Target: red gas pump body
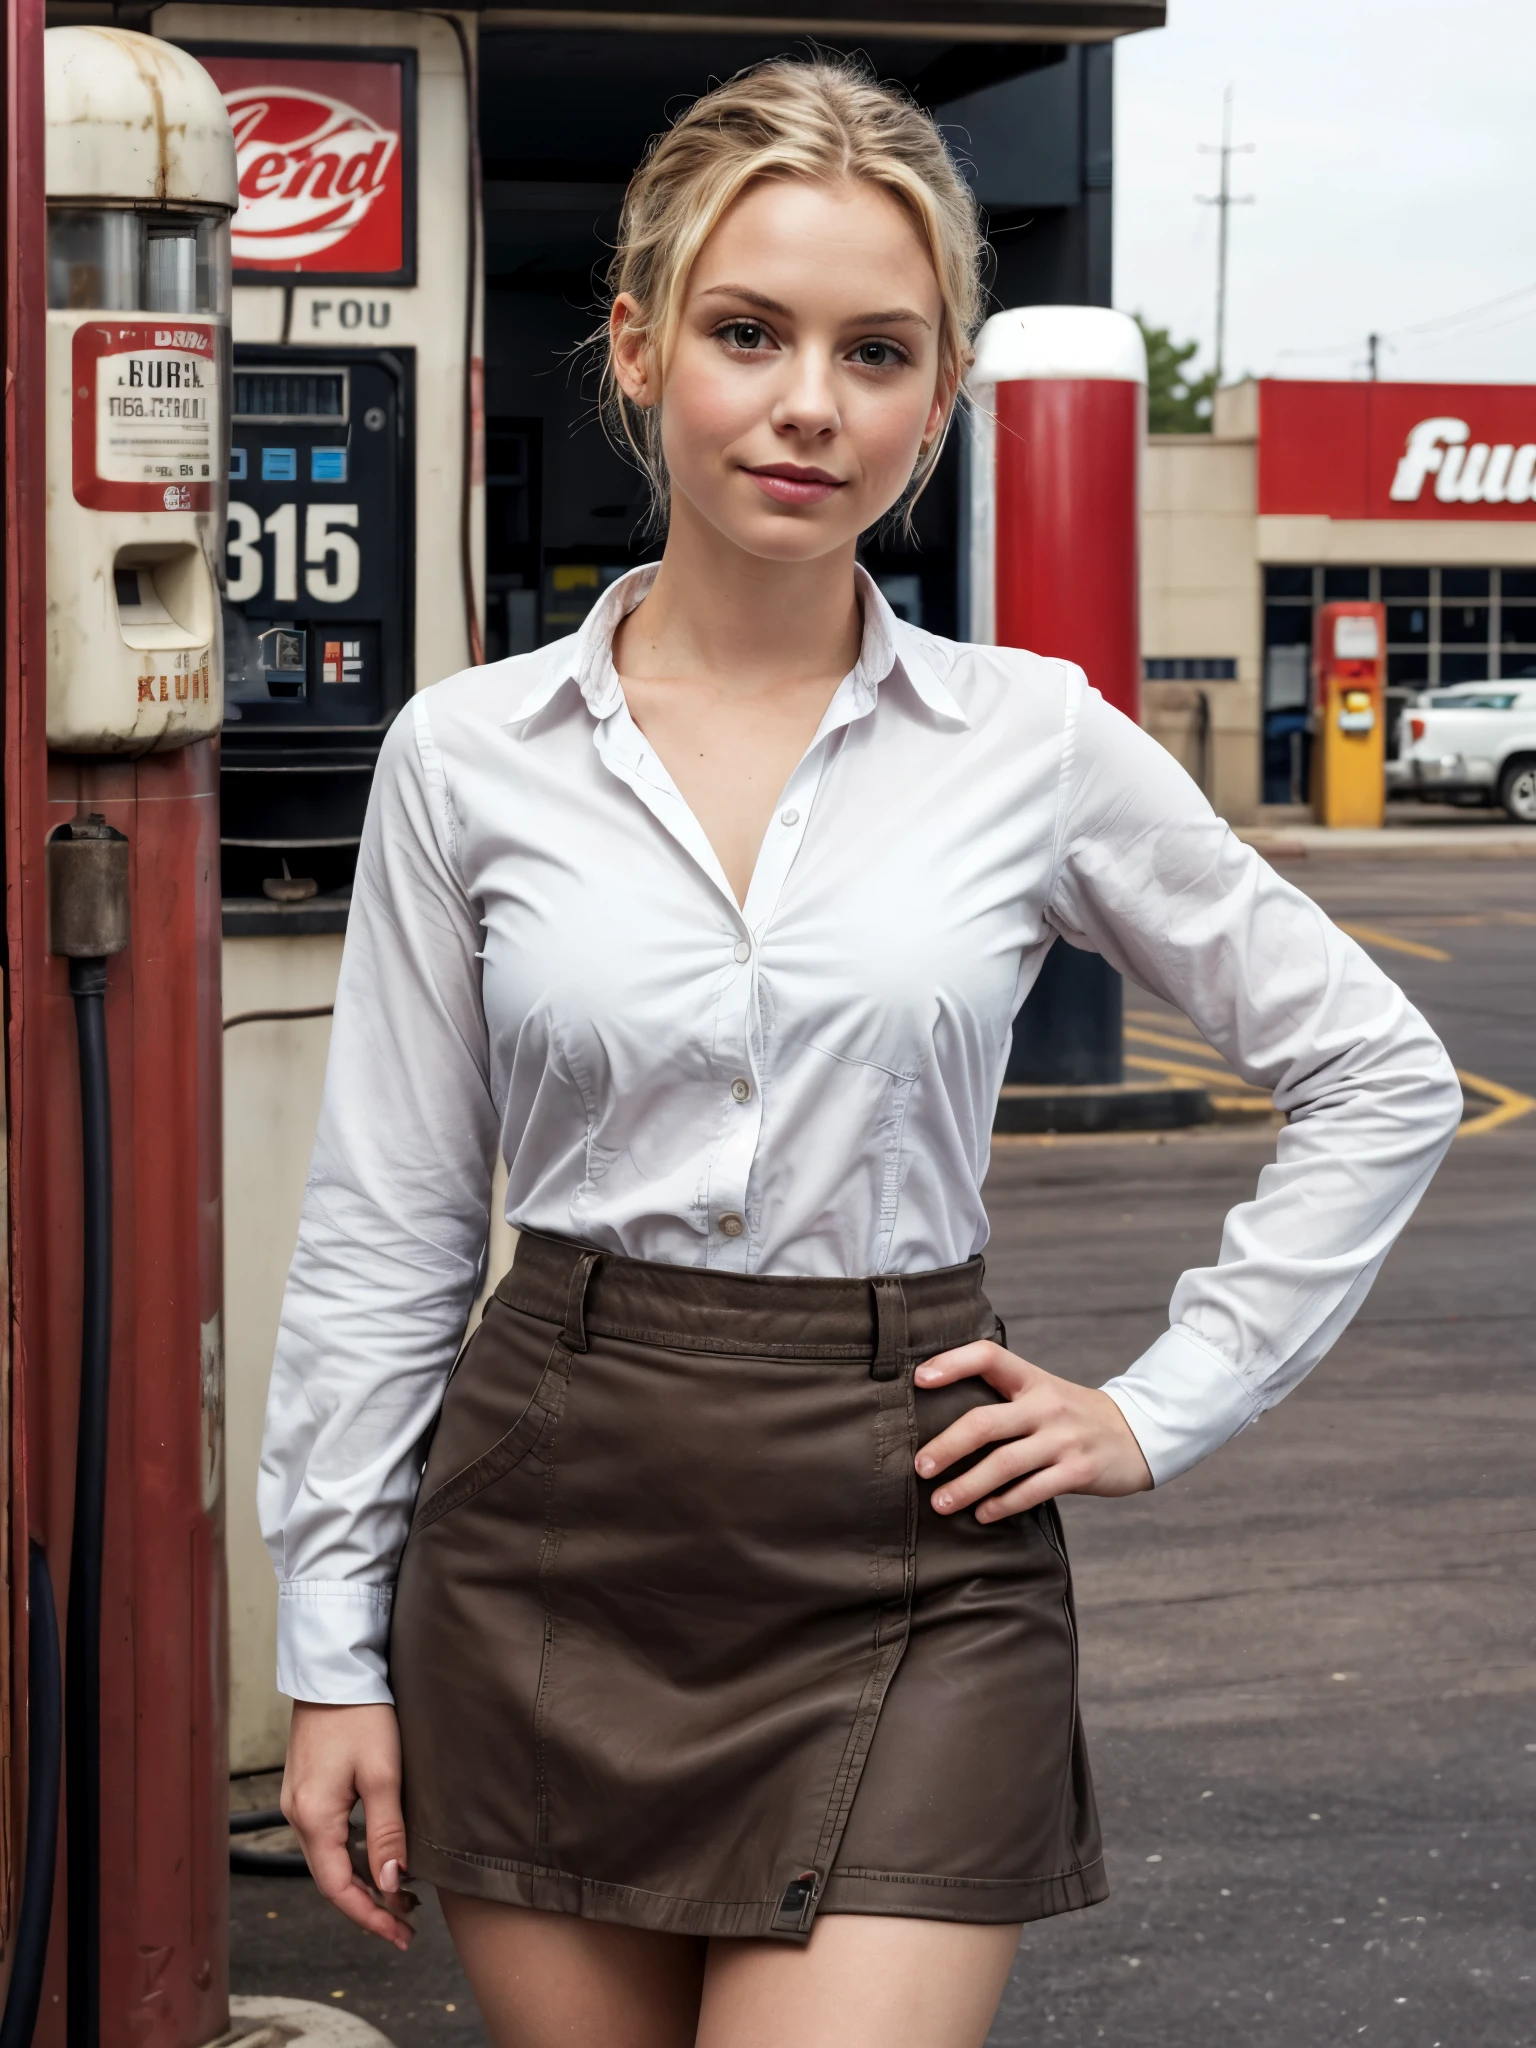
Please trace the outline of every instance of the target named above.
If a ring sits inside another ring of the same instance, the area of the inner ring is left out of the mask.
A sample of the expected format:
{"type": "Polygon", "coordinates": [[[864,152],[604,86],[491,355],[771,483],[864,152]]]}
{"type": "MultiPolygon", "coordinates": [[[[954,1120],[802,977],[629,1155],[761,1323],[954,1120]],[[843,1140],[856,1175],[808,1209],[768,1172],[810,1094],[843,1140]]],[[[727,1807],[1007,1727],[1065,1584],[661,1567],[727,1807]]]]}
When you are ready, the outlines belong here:
{"type": "MultiPolygon", "coordinates": [[[[118,762],[51,757],[44,834],[83,812],[98,811],[130,842],[132,944],[109,964],[107,1014],[112,1093],[114,1264],[113,1349],[102,1640],[101,2048],[200,2048],[228,2027],[227,1645],[222,1500],[221,1039],[217,742],[118,762]]],[[[42,1143],[48,1159],[43,1259],[27,1386],[29,1493],[43,1526],[61,1616],[68,1584],[80,1326],[80,1132],[74,1019],[64,960],[44,955],[41,965],[42,1143]]],[[[63,1847],[38,2048],[63,2048],[67,1999],[66,1870],[63,1847]]]]}
{"type": "MultiPolygon", "coordinates": [[[[228,2029],[227,1700],[222,1475],[219,897],[216,740],[136,759],[49,755],[47,740],[46,441],[43,0],[11,0],[6,23],[5,248],[4,812],[10,1321],[8,1407],[9,1677],[0,1737],[9,1769],[0,1869],[5,1978],[22,1967],[16,1945],[26,1842],[29,1717],[37,1674],[28,1671],[27,1543],[42,1550],[63,1640],[69,1586],[81,1341],[82,1175],[79,1062],[66,962],[49,951],[47,840],[59,825],[95,809],[128,838],[130,854],[131,946],[109,961],[106,1018],[112,1101],[114,1270],[102,1643],[101,2048],[199,2048],[228,2029]]],[[[34,2038],[41,2048],[64,2048],[75,1981],[68,1958],[66,1818],[61,1809],[44,1982],[34,2038]]]]}

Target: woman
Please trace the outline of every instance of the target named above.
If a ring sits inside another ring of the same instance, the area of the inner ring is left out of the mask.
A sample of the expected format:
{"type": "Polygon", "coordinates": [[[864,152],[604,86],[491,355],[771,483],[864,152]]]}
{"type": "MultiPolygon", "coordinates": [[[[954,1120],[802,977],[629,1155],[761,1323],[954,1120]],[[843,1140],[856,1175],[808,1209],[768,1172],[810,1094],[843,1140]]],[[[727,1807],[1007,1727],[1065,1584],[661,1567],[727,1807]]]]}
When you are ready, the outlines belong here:
{"type": "Polygon", "coordinates": [[[1390,980],[1231,834],[1169,758],[1060,660],[945,642],[900,624],[855,561],[857,538],[922,488],[950,423],[977,316],[980,243],[972,200],[926,116],[849,66],[768,64],[705,97],[657,144],[629,190],[614,268],[608,359],[613,405],[668,510],[664,558],[611,586],[574,640],[455,678],[417,697],[384,743],[360,858],[315,1159],[281,1327],[263,1468],[262,1513],[281,1579],[280,1685],[296,1699],[284,1799],[320,1886],[350,1918],[404,1947],[405,1868],[435,1883],[493,2039],[505,2046],[974,2048],[986,2035],[1023,1923],[1106,1894],[1077,1697],[1071,1591],[1055,1496],[1129,1494],[1184,1471],[1294,1386],[1349,1320],[1450,1138],[1460,1099],[1442,1048],[1390,980]],[[1011,1022],[1056,935],[1093,948],[1177,1005],[1290,1116],[1256,1198],[1229,1217],[1219,1265],[1183,1276],[1167,1333],[1104,1389],[1081,1389],[1012,1354],[982,1290],[982,1175],[1011,1022]],[[501,1146],[519,1250],[450,1380],[480,1272],[492,1158],[501,1146]],[[369,1882],[350,1869],[346,1822],[362,1797],[369,1882]]]}

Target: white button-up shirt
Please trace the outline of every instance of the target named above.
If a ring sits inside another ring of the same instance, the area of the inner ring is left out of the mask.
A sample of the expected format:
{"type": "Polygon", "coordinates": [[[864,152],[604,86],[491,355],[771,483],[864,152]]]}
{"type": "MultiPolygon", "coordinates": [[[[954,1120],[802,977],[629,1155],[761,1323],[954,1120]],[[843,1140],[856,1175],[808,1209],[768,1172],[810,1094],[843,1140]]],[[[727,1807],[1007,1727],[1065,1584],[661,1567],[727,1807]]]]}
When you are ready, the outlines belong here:
{"type": "Polygon", "coordinates": [[[1183,1010],[1240,1073],[1270,1088],[1289,1120],[1255,1198],[1228,1216],[1218,1260],[1179,1280],[1168,1331],[1109,1385],[1160,1483],[1210,1452],[1294,1386],[1346,1326],[1454,1132],[1460,1092],[1442,1046],[1400,991],[1326,916],[1235,837],[1162,747],[1097,697],[1078,668],[1012,649],[958,645],[903,625],[862,574],[863,646],[781,796],[740,907],[698,822],[629,713],[611,653],[614,629],[655,573],[643,568],[609,588],[577,637],[454,677],[416,696],[387,734],[372,791],[338,989],[321,1117],[271,1385],[258,1505],[281,1584],[278,1683],[292,1696],[330,1702],[385,1701],[390,1592],[420,1474],[420,1451],[482,1277],[493,1155],[507,1160],[509,1222],[632,1256],[721,1272],[849,1276],[915,1272],[968,1260],[989,1236],[981,1190],[1012,1021],[1055,938],[1091,948],[1183,1010]]]}

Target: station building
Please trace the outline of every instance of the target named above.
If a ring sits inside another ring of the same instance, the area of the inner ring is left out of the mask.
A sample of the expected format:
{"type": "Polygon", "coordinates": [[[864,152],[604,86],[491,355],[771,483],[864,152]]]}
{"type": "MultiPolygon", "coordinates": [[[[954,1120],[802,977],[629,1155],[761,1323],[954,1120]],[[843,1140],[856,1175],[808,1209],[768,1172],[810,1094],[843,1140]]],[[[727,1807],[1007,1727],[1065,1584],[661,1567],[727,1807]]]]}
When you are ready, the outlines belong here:
{"type": "Polygon", "coordinates": [[[1252,822],[1262,806],[1307,803],[1309,794],[1308,690],[1313,611],[1328,599],[1370,599],[1387,610],[1388,756],[1395,751],[1397,721],[1409,693],[1432,685],[1536,674],[1536,386],[1449,385],[1249,380],[1218,392],[1211,434],[1151,436],[1143,480],[1143,720],[1202,783],[1218,809],[1236,823],[1252,822]]]}

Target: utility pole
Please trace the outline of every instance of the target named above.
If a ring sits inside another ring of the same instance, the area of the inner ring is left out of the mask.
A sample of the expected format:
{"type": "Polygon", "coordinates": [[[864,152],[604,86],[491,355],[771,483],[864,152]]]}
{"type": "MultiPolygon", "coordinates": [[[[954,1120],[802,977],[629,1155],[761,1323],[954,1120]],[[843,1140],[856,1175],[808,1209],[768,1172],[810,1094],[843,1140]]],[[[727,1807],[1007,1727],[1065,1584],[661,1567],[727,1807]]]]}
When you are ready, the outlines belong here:
{"type": "Polygon", "coordinates": [[[1218,210],[1218,251],[1215,344],[1215,386],[1220,387],[1225,365],[1224,359],[1228,249],[1228,217],[1231,206],[1254,203],[1253,195],[1234,196],[1230,188],[1230,159],[1236,153],[1252,153],[1255,145],[1234,145],[1231,140],[1233,88],[1230,83],[1225,89],[1223,101],[1223,137],[1220,146],[1199,145],[1200,153],[1219,154],[1220,164],[1219,192],[1215,195],[1197,195],[1199,202],[1216,206],[1218,210]]]}
{"type": "Polygon", "coordinates": [[[1381,338],[1378,333],[1373,332],[1368,335],[1368,376],[1370,381],[1377,381],[1379,377],[1379,347],[1381,338]]]}

